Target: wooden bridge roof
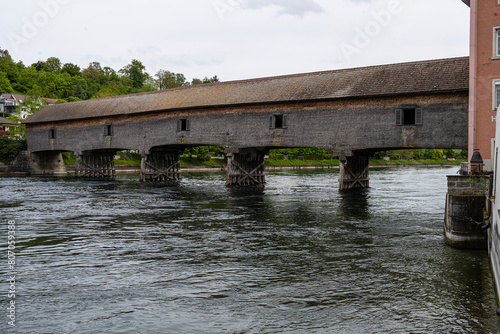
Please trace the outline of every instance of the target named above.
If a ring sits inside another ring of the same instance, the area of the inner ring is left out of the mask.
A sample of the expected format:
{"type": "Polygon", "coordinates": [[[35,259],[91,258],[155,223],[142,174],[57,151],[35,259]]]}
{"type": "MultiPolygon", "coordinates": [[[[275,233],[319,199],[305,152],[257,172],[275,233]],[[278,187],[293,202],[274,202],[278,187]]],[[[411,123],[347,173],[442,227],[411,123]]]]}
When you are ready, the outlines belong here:
{"type": "Polygon", "coordinates": [[[26,120],[25,124],[63,121],[141,113],[242,105],[330,100],[335,99],[357,98],[467,91],[469,87],[469,57],[454,58],[346,69],[236,81],[197,85],[166,90],[46,106],[26,120]]]}

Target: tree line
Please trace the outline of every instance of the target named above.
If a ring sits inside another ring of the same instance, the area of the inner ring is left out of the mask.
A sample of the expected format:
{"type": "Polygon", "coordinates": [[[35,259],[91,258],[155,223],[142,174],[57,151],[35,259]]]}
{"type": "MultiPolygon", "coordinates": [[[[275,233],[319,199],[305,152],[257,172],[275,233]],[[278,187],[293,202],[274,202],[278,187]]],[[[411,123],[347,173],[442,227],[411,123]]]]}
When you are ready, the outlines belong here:
{"type": "Polygon", "coordinates": [[[91,63],[85,68],[81,69],[78,65],[71,63],[62,63],[58,57],[50,57],[44,61],[39,61],[28,66],[21,61],[15,62],[8,51],[0,48],[0,93],[17,93],[32,96],[59,99],[63,102],[68,102],[136,93],[159,90],[201,84],[218,82],[219,78],[216,75],[212,77],[196,78],[188,81],[184,75],[166,70],[160,70],[153,76],[146,72],[146,68],[141,61],[134,59],[128,65],[117,71],[96,61],[91,63]]]}

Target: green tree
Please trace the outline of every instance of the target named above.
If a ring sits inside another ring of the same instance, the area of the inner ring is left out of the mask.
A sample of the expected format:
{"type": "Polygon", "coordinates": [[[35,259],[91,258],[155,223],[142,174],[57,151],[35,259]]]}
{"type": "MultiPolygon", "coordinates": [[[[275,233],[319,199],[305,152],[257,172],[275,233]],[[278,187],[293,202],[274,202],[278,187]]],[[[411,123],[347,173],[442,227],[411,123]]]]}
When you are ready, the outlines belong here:
{"type": "Polygon", "coordinates": [[[56,74],[60,72],[62,67],[60,59],[56,57],[51,57],[46,60],[44,68],[45,71],[50,72],[56,74]]]}
{"type": "Polygon", "coordinates": [[[126,77],[130,79],[131,87],[137,89],[141,88],[146,78],[145,70],[145,66],[139,61],[134,58],[131,63],[120,70],[119,73],[126,77]]]}
{"type": "Polygon", "coordinates": [[[22,140],[14,140],[4,137],[0,137],[0,162],[7,164],[13,160],[18,155],[20,151],[27,149],[27,145],[26,141],[22,140]]]}
{"type": "Polygon", "coordinates": [[[127,89],[124,85],[118,84],[114,82],[109,82],[108,84],[102,87],[101,88],[93,97],[94,98],[102,98],[121,95],[127,94],[127,89]]]}
{"type": "Polygon", "coordinates": [[[71,96],[75,97],[82,100],[85,99],[85,94],[83,89],[80,83],[77,83],[74,91],[72,95],[71,96]]]}
{"type": "Polygon", "coordinates": [[[71,76],[80,76],[81,74],[81,70],[79,66],[71,63],[65,63],[62,68],[60,72],[67,73],[71,76]]]}
{"type": "Polygon", "coordinates": [[[119,77],[116,71],[113,69],[109,67],[104,67],[103,69],[104,75],[108,83],[109,82],[116,82],[116,84],[119,80],[119,77]]]}
{"type": "Polygon", "coordinates": [[[22,92],[26,92],[33,88],[33,86],[37,84],[39,80],[39,74],[36,70],[35,67],[32,66],[20,71],[19,76],[17,82],[13,84],[13,88],[18,91],[22,92]]]}
{"type": "Polygon", "coordinates": [[[458,155],[451,149],[446,149],[448,150],[444,150],[444,155],[448,158],[454,158],[458,155]]]}
{"type": "Polygon", "coordinates": [[[6,73],[5,74],[11,83],[13,83],[17,80],[18,74],[18,68],[10,55],[7,50],[2,50],[0,47],[0,72],[6,73]]]}
{"type": "Polygon", "coordinates": [[[185,77],[183,74],[170,72],[171,71],[159,70],[155,75],[158,88],[161,90],[166,89],[180,87],[189,85],[189,82],[187,82],[185,77]]]}
{"type": "Polygon", "coordinates": [[[216,74],[215,76],[214,76],[210,78],[206,77],[203,79],[203,83],[216,83],[220,81],[218,77],[217,76],[216,74]]]}
{"type": "Polygon", "coordinates": [[[104,72],[99,62],[91,62],[88,67],[81,72],[83,77],[84,78],[89,80],[90,81],[94,81],[100,84],[104,84],[106,80],[105,77],[104,72]]]}
{"type": "Polygon", "coordinates": [[[441,159],[444,155],[444,150],[440,149],[435,149],[434,151],[433,158],[436,159],[441,159]]]}
{"type": "Polygon", "coordinates": [[[45,68],[46,66],[44,61],[39,61],[37,62],[32,64],[31,67],[33,67],[36,71],[40,71],[45,70],[45,68]]]}
{"type": "Polygon", "coordinates": [[[6,74],[2,72],[0,72],[0,93],[13,93],[13,89],[11,84],[6,74]]]}
{"type": "Polygon", "coordinates": [[[203,81],[202,80],[197,78],[193,78],[191,82],[191,85],[194,85],[203,84],[203,81]]]}
{"type": "Polygon", "coordinates": [[[206,76],[205,75],[204,79],[194,78],[192,79],[191,84],[192,85],[202,84],[206,84],[220,82],[220,81],[216,74],[215,76],[214,76],[210,78],[206,76]]]}

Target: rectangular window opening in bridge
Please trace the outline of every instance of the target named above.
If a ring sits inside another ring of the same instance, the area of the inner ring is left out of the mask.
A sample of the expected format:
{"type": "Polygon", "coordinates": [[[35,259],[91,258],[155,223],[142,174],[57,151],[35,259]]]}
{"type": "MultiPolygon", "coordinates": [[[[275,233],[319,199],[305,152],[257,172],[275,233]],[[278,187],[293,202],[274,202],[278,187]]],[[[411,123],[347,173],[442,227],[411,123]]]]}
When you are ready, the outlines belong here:
{"type": "Polygon", "coordinates": [[[49,130],[49,139],[56,139],[56,129],[52,128],[50,129],[49,130]]]}
{"type": "Polygon", "coordinates": [[[420,108],[406,108],[402,109],[397,109],[395,113],[396,123],[396,125],[422,125],[423,123],[423,116],[422,109],[420,108]]]}
{"type": "Polygon", "coordinates": [[[270,128],[273,129],[283,129],[287,127],[287,116],[285,115],[280,114],[278,115],[272,115],[270,118],[270,128]]]}
{"type": "Polygon", "coordinates": [[[113,125],[111,124],[106,124],[105,127],[104,132],[105,130],[104,135],[107,136],[113,136],[114,128],[113,130],[113,125]]]}
{"type": "Polygon", "coordinates": [[[179,119],[177,125],[177,130],[178,132],[185,131],[190,131],[190,120],[188,119],[179,119]]]}

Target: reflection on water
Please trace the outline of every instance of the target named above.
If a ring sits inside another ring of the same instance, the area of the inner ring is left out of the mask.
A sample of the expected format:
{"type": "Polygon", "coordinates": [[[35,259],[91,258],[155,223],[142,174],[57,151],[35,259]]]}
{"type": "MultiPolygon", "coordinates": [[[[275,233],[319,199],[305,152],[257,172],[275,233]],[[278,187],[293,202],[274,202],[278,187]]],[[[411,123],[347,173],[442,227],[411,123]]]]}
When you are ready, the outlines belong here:
{"type": "MultiPolygon", "coordinates": [[[[446,175],[456,173],[456,168],[372,170],[370,190],[338,193],[338,174],[334,171],[269,171],[265,188],[225,188],[222,173],[186,173],[180,187],[162,187],[137,183],[137,175],[123,175],[116,181],[88,181],[48,178],[0,178],[0,206],[5,219],[15,219],[18,227],[18,264],[17,329],[19,333],[433,333],[496,333],[499,327],[491,274],[486,252],[456,250],[445,245],[442,236],[446,175]]],[[[6,241],[5,221],[0,236],[6,241]]]]}

